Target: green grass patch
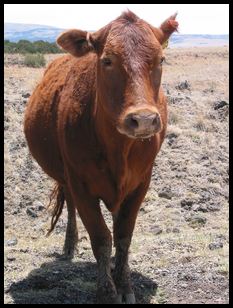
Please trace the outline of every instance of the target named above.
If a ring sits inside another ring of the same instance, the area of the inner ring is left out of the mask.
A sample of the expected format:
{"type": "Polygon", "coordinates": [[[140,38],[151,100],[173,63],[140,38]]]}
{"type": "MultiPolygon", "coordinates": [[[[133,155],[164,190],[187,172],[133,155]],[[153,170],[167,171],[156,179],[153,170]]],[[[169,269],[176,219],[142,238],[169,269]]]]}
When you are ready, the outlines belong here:
{"type": "Polygon", "coordinates": [[[24,64],[25,66],[32,67],[36,68],[43,67],[45,66],[46,62],[44,55],[40,54],[26,54],[24,60],[24,64]]]}

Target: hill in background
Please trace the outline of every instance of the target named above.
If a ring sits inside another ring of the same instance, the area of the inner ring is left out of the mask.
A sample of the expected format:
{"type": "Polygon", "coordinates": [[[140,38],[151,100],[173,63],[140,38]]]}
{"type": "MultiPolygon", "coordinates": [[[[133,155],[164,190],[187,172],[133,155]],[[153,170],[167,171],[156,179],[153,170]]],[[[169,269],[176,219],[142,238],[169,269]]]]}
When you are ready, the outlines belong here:
{"type": "MultiPolygon", "coordinates": [[[[64,29],[50,26],[30,24],[10,23],[4,23],[4,40],[8,40],[12,42],[17,42],[20,40],[28,40],[33,42],[35,41],[42,40],[50,42],[55,42],[57,37],[64,29]]],[[[210,46],[221,46],[229,44],[229,35],[211,35],[207,34],[203,35],[199,34],[175,34],[171,37],[169,47],[177,47],[210,46]]],[[[88,31],[92,32],[91,30],[88,31]]]]}
{"type": "Polygon", "coordinates": [[[8,40],[12,42],[16,42],[20,40],[26,40],[33,41],[42,40],[50,42],[55,42],[56,38],[64,29],[62,29],[50,26],[28,24],[12,23],[5,23],[4,26],[4,40],[8,40]]]}

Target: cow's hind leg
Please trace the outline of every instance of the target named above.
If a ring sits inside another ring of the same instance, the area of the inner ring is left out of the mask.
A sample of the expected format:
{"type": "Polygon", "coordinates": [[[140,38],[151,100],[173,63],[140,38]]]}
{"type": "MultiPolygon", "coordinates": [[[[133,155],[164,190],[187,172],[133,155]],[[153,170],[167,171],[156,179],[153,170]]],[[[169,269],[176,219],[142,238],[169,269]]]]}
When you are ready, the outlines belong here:
{"type": "Polygon", "coordinates": [[[63,249],[65,257],[71,260],[74,256],[74,252],[75,252],[78,241],[78,233],[76,221],[76,208],[69,192],[66,188],[65,190],[65,196],[67,207],[68,215],[68,219],[66,231],[65,241],[63,249]]]}
{"type": "Polygon", "coordinates": [[[130,269],[128,263],[128,253],[131,241],[133,231],[138,211],[138,210],[147,190],[148,184],[143,184],[133,193],[125,200],[117,214],[113,215],[114,229],[114,244],[116,248],[115,263],[115,267],[113,272],[113,276],[115,284],[117,289],[118,297],[118,301],[123,303],[130,304],[135,304],[135,298],[131,282],[130,273],[130,269]]]}

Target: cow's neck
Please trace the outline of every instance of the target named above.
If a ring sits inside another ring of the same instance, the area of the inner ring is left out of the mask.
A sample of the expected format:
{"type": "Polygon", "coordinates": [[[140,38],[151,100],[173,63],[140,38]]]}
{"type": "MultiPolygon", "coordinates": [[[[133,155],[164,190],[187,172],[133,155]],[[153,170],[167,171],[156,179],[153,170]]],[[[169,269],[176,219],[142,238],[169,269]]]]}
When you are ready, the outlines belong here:
{"type": "Polygon", "coordinates": [[[108,163],[109,168],[115,179],[119,189],[121,189],[120,185],[123,185],[127,171],[129,167],[128,160],[130,151],[135,141],[121,134],[117,131],[116,126],[113,122],[111,122],[99,103],[96,109],[95,121],[97,136],[101,149],[105,149],[103,155],[104,155],[108,163]]]}

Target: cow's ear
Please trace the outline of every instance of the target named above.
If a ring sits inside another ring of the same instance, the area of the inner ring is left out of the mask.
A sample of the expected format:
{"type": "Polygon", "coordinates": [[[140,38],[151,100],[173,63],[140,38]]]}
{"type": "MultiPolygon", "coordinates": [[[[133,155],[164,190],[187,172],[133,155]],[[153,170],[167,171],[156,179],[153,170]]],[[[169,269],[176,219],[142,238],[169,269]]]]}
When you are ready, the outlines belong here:
{"type": "Polygon", "coordinates": [[[89,38],[90,42],[92,45],[96,53],[100,55],[102,52],[108,35],[111,25],[111,23],[103,27],[102,28],[95,32],[90,34],[89,38]]]}
{"type": "Polygon", "coordinates": [[[169,38],[174,31],[178,31],[178,23],[176,20],[177,13],[175,13],[175,14],[171,16],[163,22],[159,28],[154,28],[153,31],[155,34],[161,45],[163,45],[169,38]]]}
{"type": "Polygon", "coordinates": [[[57,44],[64,50],[76,57],[78,57],[82,56],[92,50],[93,50],[93,46],[90,40],[90,35],[88,32],[80,30],[74,29],[72,29],[62,33],[57,39],[57,44]]]}

